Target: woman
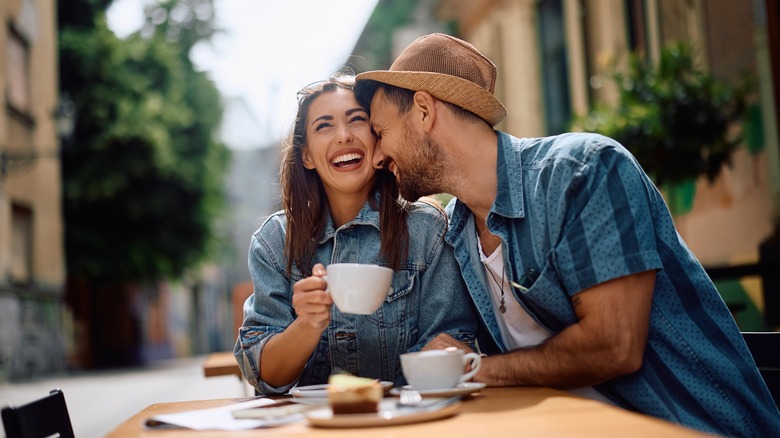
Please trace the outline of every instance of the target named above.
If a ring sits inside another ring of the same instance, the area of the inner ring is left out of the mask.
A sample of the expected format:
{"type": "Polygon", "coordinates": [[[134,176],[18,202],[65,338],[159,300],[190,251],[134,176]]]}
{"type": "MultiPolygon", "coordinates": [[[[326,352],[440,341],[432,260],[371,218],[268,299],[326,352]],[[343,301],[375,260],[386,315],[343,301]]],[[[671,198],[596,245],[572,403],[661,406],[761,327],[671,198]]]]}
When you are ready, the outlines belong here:
{"type": "Polygon", "coordinates": [[[404,385],[398,355],[421,349],[442,332],[473,346],[478,321],[451,250],[442,238],[446,230],[446,217],[442,210],[424,202],[407,203],[399,198],[394,176],[371,165],[376,141],[371,131],[368,110],[357,103],[353,92],[354,76],[338,75],[299,91],[298,110],[291,138],[284,150],[280,176],[284,210],[271,215],[252,236],[249,251],[249,267],[255,290],[245,303],[243,321],[234,352],[245,379],[261,394],[285,393],[294,386],[326,383],[329,375],[343,371],[404,385]],[[364,263],[388,266],[394,270],[392,289],[381,308],[371,315],[342,314],[334,305],[326,290],[325,265],[333,263],[364,263]]]}

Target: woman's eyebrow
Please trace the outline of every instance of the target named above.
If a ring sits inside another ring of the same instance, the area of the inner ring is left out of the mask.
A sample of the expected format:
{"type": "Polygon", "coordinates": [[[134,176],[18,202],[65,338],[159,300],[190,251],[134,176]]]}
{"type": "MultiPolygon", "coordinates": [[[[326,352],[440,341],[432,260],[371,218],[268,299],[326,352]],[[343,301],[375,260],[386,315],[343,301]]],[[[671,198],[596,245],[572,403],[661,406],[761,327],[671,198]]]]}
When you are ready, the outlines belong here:
{"type": "Polygon", "coordinates": [[[324,115],[312,120],[311,124],[313,124],[320,120],[324,120],[329,121],[334,119],[335,118],[331,115],[324,115]]]}

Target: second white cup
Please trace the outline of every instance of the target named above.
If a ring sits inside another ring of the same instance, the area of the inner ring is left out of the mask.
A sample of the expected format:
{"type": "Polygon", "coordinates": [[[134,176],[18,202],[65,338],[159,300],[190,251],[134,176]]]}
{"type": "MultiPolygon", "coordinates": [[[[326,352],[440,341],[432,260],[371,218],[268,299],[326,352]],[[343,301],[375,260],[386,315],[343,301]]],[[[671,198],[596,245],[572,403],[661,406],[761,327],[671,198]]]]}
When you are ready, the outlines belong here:
{"type": "Polygon", "coordinates": [[[331,295],[336,306],[342,313],[361,314],[372,314],[380,307],[390,292],[393,275],[393,270],[389,268],[371,264],[340,263],[327,266],[327,290],[331,295]]]}
{"type": "Polygon", "coordinates": [[[403,374],[409,384],[416,390],[432,390],[457,388],[457,385],[470,379],[476,374],[481,365],[481,356],[475,352],[466,353],[462,350],[429,350],[420,352],[401,354],[400,358],[403,374]],[[466,365],[470,364],[471,368],[470,372],[465,372],[466,365]]]}

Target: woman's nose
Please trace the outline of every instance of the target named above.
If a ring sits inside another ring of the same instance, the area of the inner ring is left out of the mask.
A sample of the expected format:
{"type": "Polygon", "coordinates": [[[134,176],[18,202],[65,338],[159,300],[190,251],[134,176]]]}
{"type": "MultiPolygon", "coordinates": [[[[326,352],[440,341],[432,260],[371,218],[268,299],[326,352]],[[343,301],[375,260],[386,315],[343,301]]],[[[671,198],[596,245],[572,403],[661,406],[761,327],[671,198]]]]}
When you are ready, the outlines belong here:
{"type": "Polygon", "coordinates": [[[352,140],[353,138],[353,134],[351,130],[350,130],[348,126],[344,126],[340,128],[339,128],[337,132],[337,142],[342,143],[346,143],[352,140]]]}

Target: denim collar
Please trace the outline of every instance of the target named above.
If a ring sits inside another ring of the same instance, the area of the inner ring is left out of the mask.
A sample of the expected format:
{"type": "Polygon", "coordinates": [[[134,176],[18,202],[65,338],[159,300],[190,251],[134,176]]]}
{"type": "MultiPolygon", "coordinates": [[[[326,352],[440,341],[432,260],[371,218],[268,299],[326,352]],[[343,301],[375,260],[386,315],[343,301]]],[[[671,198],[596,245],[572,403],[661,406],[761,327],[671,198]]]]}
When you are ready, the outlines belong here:
{"type": "MultiPolygon", "coordinates": [[[[357,225],[369,225],[379,229],[379,211],[372,209],[367,199],[366,201],[356,217],[336,229],[334,223],[330,214],[327,215],[327,220],[324,233],[319,242],[321,244],[333,238],[338,231],[344,229],[357,225]]],[[[377,206],[379,205],[380,199],[380,194],[376,191],[374,194],[377,206]]]]}

